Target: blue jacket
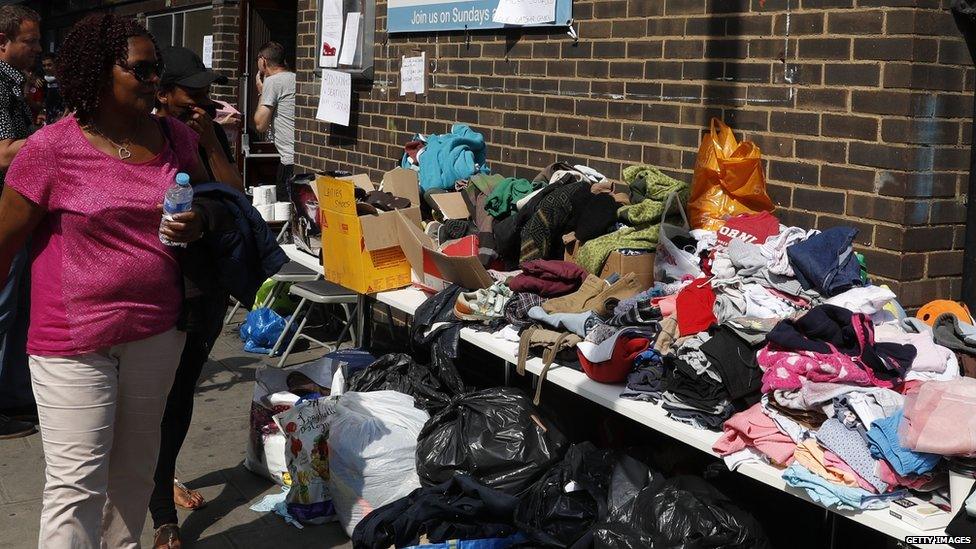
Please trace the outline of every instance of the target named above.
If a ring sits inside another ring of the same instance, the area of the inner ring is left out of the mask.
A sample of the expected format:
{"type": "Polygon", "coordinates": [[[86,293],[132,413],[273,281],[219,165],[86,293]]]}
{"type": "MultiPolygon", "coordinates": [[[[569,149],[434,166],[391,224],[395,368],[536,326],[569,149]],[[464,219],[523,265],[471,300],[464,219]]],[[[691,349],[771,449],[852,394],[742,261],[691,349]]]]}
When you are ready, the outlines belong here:
{"type": "Polygon", "coordinates": [[[181,260],[184,276],[205,293],[227,292],[247,308],[252,308],[258,289],[265,280],[279,271],[288,260],[269,227],[244,194],[220,183],[202,183],[194,186],[194,207],[202,209],[207,227],[203,237],[188,246],[181,260]]]}
{"type": "Polygon", "coordinates": [[[787,248],[788,259],[795,272],[796,277],[804,289],[813,289],[824,296],[831,297],[863,284],[860,273],[860,265],[851,245],[857,233],[857,229],[848,227],[833,227],[787,248]]]}

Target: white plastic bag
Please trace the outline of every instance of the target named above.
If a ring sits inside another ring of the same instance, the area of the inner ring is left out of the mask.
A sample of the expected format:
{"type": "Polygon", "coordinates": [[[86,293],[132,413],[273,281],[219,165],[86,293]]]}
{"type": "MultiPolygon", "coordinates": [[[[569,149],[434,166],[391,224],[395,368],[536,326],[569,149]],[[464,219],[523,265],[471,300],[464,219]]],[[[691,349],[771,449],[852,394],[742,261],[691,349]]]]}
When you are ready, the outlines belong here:
{"type": "Polygon", "coordinates": [[[393,391],[377,391],[367,393],[349,392],[340,397],[334,414],[331,419],[329,438],[329,456],[330,474],[328,483],[336,513],[344,529],[350,536],[358,523],[372,510],[406,496],[420,486],[415,463],[417,437],[429,417],[427,413],[414,407],[414,397],[393,391]]]}
{"type": "Polygon", "coordinates": [[[336,409],[338,397],[324,397],[316,399],[300,401],[290,409],[274,416],[274,421],[284,434],[286,441],[285,451],[288,471],[292,482],[286,500],[287,508],[290,514],[303,523],[322,524],[334,519],[335,513],[327,485],[329,474],[328,448],[329,422],[336,409]]]}
{"type": "Polygon", "coordinates": [[[689,223],[685,212],[677,193],[671,193],[666,199],[660,227],[658,244],[655,257],[654,274],[654,281],[665,282],[681,281],[684,277],[699,278],[702,274],[698,259],[694,254],[679,247],[673,242],[673,238],[680,236],[691,237],[689,223]],[[683,221],[683,226],[666,223],[665,219],[671,208],[672,203],[676,204],[683,221]]]}
{"type": "Polygon", "coordinates": [[[273,420],[273,416],[290,409],[300,396],[288,392],[287,376],[293,372],[300,372],[321,386],[327,387],[331,384],[333,360],[319,360],[288,369],[264,368],[257,370],[250,412],[249,434],[244,465],[249,471],[269,479],[278,484],[287,486],[291,483],[285,458],[285,438],[273,420]]]}

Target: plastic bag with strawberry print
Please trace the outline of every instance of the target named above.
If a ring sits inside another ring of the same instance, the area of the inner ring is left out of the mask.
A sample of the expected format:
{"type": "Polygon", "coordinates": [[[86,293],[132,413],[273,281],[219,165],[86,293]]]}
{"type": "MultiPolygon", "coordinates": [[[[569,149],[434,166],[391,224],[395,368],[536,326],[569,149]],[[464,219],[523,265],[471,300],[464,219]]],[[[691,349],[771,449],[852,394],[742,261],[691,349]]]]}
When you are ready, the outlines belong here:
{"type": "Polygon", "coordinates": [[[336,410],[337,397],[323,397],[312,400],[301,400],[290,409],[274,416],[274,420],[286,438],[286,459],[288,471],[292,481],[286,500],[288,512],[303,523],[320,524],[335,520],[335,511],[327,485],[329,477],[328,440],[330,421],[336,410]]]}

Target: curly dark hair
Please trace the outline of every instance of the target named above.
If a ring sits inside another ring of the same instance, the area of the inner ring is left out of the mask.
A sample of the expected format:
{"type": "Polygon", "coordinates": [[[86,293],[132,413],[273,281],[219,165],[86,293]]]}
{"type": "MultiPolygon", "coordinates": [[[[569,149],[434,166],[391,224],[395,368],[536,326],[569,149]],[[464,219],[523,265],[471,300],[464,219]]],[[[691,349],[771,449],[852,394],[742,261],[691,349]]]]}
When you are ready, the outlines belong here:
{"type": "Polygon", "coordinates": [[[58,51],[55,62],[55,70],[66,109],[74,112],[77,119],[83,124],[89,123],[98,109],[102,94],[111,83],[113,66],[118,63],[125,63],[127,57],[128,39],[134,37],[146,37],[154,43],[157,59],[162,59],[158,45],[149,31],[135,20],[119,17],[109,13],[88,15],[72,27],[58,51]]]}

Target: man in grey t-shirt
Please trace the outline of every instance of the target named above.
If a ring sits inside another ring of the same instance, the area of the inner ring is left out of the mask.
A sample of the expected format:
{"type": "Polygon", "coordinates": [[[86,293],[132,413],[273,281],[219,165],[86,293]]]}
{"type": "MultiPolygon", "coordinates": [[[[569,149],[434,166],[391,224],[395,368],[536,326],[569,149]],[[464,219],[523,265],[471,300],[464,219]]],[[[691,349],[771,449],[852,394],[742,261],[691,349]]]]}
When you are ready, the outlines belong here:
{"type": "Polygon", "coordinates": [[[295,73],[288,70],[283,47],[279,43],[271,41],[261,47],[258,54],[256,84],[260,97],[260,103],[255,112],[254,117],[255,126],[259,132],[266,132],[270,129],[273,136],[273,140],[280,157],[276,180],[277,194],[277,201],[289,201],[288,183],[294,173],[295,109],[295,73]]]}

